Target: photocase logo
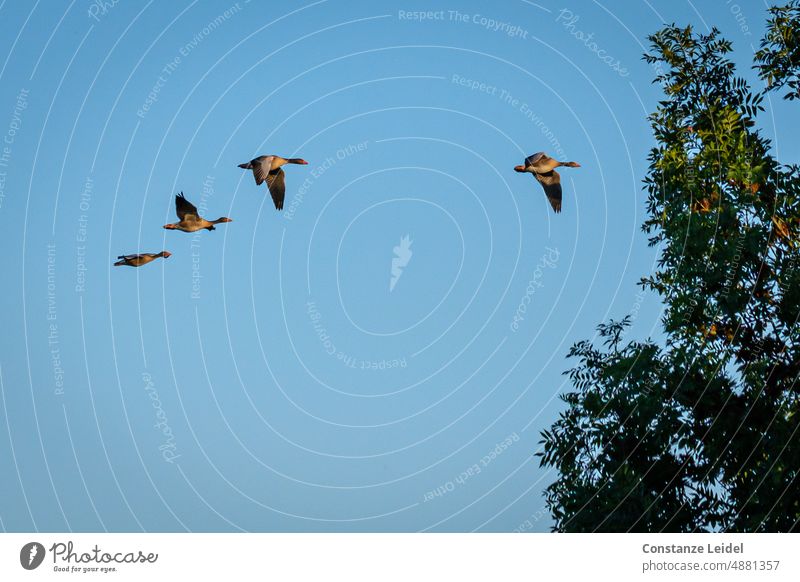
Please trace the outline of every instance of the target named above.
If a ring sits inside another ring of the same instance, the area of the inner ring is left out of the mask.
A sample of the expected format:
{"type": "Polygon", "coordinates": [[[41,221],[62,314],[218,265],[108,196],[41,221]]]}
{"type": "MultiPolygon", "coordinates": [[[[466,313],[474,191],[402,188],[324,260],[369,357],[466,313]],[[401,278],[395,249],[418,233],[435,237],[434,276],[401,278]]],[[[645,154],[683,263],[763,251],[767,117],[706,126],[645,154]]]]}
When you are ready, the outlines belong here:
{"type": "Polygon", "coordinates": [[[391,267],[390,292],[393,290],[402,274],[404,269],[408,264],[413,253],[410,248],[413,242],[408,235],[401,237],[399,245],[394,247],[393,250],[395,257],[392,258],[391,267]]]}
{"type": "Polygon", "coordinates": [[[45,557],[45,549],[43,545],[37,542],[29,542],[23,546],[20,552],[20,562],[23,568],[27,570],[33,570],[40,566],[45,557]]]}

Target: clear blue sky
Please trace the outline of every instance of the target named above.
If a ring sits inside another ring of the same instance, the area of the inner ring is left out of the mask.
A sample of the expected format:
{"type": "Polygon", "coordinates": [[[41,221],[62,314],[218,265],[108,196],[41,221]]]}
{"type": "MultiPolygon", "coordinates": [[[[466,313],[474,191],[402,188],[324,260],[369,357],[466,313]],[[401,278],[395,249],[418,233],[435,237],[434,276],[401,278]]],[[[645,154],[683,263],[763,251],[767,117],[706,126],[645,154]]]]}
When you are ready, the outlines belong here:
{"type": "MultiPolygon", "coordinates": [[[[741,72],[752,79],[750,59],[763,29],[765,4],[708,2],[603,3],[575,0],[568,9],[550,2],[459,3],[283,2],[275,9],[251,2],[75,2],[0,2],[0,212],[4,275],[0,345],[0,525],[4,530],[219,531],[546,531],[550,525],[540,491],[555,478],[533,458],[542,431],[557,415],[570,344],[593,336],[597,322],[632,314],[632,337],[658,333],[659,301],[634,284],[651,269],[655,254],[638,228],[643,219],[642,180],[652,139],[646,117],[661,95],[642,56],[649,35],[666,22],[719,27],[734,43],[741,72]],[[542,150],[583,166],[564,170],[564,213],[554,216],[535,180],[512,170],[526,155],[542,150]],[[305,158],[309,166],[288,166],[286,209],[278,214],[266,192],[236,165],[262,153],[305,158]],[[197,236],[160,228],[174,219],[173,195],[181,190],[211,218],[229,216],[235,221],[197,236]],[[165,250],[173,256],[138,269],[111,266],[118,254],[165,250]],[[411,242],[402,260],[393,253],[407,234],[411,242]],[[410,14],[420,10],[437,11],[421,22],[410,14]]],[[[774,100],[760,121],[784,160],[797,160],[796,115],[774,100]]]]}

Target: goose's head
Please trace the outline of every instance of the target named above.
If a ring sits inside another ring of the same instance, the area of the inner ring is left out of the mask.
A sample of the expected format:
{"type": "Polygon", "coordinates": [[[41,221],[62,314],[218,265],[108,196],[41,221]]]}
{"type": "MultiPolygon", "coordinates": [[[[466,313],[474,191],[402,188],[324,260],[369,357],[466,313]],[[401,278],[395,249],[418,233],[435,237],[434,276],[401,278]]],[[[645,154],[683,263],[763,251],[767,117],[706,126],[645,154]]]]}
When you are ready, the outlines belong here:
{"type": "Polygon", "coordinates": [[[526,171],[525,166],[523,165],[518,165],[514,167],[514,170],[521,173],[526,171]]]}
{"type": "Polygon", "coordinates": [[[168,251],[162,251],[161,256],[166,259],[170,257],[172,253],[171,253],[168,251]]]}

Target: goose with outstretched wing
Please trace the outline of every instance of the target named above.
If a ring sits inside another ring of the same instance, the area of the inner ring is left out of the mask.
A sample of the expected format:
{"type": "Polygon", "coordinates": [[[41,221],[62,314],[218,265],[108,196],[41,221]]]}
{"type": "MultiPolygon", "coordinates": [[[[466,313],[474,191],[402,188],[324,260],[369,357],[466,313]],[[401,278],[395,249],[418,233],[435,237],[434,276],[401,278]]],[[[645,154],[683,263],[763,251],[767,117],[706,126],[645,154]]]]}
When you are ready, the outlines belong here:
{"type": "Polygon", "coordinates": [[[221,217],[213,221],[209,221],[199,216],[197,208],[183,196],[183,192],[175,196],[176,212],[180,222],[164,225],[164,229],[177,230],[185,232],[193,232],[204,229],[211,231],[216,230],[214,225],[223,223],[232,222],[232,219],[225,217],[221,217]]]}
{"type": "Polygon", "coordinates": [[[124,255],[118,256],[118,261],[114,263],[114,266],[126,266],[139,267],[162,257],[166,259],[171,256],[171,253],[167,251],[163,251],[159,253],[148,253],[124,255]]]}
{"type": "Polygon", "coordinates": [[[545,194],[553,209],[557,213],[561,213],[562,201],[562,189],[560,181],[560,174],[554,169],[561,166],[566,167],[580,167],[580,164],[573,162],[560,162],[548,156],[543,152],[538,152],[526,158],[524,165],[519,165],[514,168],[518,173],[531,173],[543,187],[545,194]]]}
{"type": "Polygon", "coordinates": [[[253,171],[253,175],[257,185],[266,182],[275,206],[276,210],[282,210],[285,197],[285,174],[281,166],[288,164],[308,165],[308,162],[300,158],[291,158],[287,159],[276,155],[264,155],[253,159],[249,162],[237,165],[243,169],[249,169],[253,171]]]}

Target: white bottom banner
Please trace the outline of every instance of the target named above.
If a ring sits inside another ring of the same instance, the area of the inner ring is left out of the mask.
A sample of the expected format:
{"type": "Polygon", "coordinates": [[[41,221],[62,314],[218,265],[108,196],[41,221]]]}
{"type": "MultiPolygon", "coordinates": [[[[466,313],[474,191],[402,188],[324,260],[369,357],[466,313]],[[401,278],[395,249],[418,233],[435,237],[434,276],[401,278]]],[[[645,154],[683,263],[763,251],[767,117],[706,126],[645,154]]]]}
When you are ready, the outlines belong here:
{"type": "Polygon", "coordinates": [[[209,580],[350,581],[489,581],[557,579],[612,580],[800,580],[797,551],[799,538],[790,534],[87,534],[15,534],[0,534],[0,581],[34,580],[209,580]]]}

